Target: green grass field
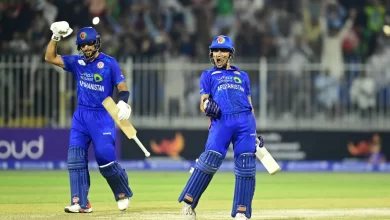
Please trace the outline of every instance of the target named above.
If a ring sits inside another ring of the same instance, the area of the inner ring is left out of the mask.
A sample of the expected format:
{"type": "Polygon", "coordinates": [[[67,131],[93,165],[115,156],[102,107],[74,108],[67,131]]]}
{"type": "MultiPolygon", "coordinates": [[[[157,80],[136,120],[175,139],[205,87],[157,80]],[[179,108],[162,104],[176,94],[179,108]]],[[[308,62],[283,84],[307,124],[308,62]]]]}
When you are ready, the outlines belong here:
{"type": "MultiPolygon", "coordinates": [[[[178,203],[177,199],[189,176],[187,172],[139,172],[129,171],[130,184],[134,194],[129,209],[123,212],[118,211],[112,194],[103,177],[96,171],[91,172],[91,187],[89,196],[94,212],[89,214],[68,214],[63,212],[63,207],[69,204],[69,195],[68,174],[64,171],[0,171],[0,219],[60,219],[98,219],[102,220],[149,219],[157,219],[168,220],[183,219],[180,213],[182,205],[178,203]]],[[[282,173],[273,176],[263,173],[258,173],[255,197],[253,203],[253,212],[252,219],[258,220],[269,219],[278,219],[301,220],[305,219],[326,220],[340,219],[347,220],[390,220],[390,174],[304,173],[282,173]]],[[[197,208],[198,220],[206,220],[232,219],[230,215],[234,185],[234,174],[221,172],[216,174],[209,187],[204,194],[197,208]]]]}

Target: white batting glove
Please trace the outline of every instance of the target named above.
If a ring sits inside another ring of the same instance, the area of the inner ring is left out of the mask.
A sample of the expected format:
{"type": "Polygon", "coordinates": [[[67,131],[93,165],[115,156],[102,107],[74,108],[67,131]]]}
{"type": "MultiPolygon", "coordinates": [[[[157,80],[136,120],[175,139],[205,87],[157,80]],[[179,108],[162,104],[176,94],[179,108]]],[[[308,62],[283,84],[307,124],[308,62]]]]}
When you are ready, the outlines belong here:
{"type": "Polygon", "coordinates": [[[121,100],[117,103],[117,107],[119,108],[118,116],[119,120],[128,120],[130,118],[131,112],[131,108],[128,104],[121,100]]]}
{"type": "Polygon", "coordinates": [[[52,39],[56,41],[60,41],[61,39],[61,38],[69,36],[73,31],[69,26],[68,22],[64,21],[58,21],[60,22],[55,22],[51,24],[50,30],[54,33],[53,34],[51,39],[52,39]]]}

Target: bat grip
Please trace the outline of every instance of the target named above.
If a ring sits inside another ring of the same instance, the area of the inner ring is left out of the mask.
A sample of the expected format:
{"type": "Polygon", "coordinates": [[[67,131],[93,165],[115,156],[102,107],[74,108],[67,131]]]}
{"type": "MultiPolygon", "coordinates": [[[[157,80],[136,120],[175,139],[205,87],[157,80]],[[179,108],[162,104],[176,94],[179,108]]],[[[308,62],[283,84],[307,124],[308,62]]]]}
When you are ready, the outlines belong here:
{"type": "Polygon", "coordinates": [[[148,151],[141,142],[135,134],[134,137],[131,138],[134,140],[144,153],[146,157],[149,157],[150,156],[150,152],[148,152],[148,151]]]}

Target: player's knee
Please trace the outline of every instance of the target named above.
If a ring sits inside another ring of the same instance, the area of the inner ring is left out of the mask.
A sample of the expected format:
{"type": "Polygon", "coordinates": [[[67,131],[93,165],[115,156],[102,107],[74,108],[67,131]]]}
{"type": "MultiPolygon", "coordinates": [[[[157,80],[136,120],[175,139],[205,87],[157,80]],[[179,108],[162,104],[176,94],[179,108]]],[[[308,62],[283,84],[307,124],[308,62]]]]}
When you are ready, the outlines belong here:
{"type": "Polygon", "coordinates": [[[69,170],[80,169],[86,169],[88,165],[87,154],[86,149],[83,148],[78,146],[73,146],[69,148],[68,153],[68,168],[69,170]]]}
{"type": "MultiPolygon", "coordinates": [[[[248,153],[255,153],[256,149],[256,145],[254,144],[246,144],[245,146],[235,147],[234,150],[234,158],[237,159],[240,155],[248,153]]],[[[252,142],[255,143],[255,140],[252,142]]]]}
{"type": "Polygon", "coordinates": [[[99,166],[100,173],[105,177],[108,177],[117,175],[118,173],[122,172],[122,168],[121,168],[120,164],[115,161],[99,166]]]}
{"type": "Polygon", "coordinates": [[[256,157],[254,153],[245,153],[238,155],[236,159],[235,160],[235,175],[241,177],[254,177],[256,174],[256,157]]]}
{"type": "Polygon", "coordinates": [[[103,166],[114,161],[116,161],[116,155],[114,146],[111,144],[106,144],[108,145],[100,146],[95,146],[95,156],[97,163],[99,166],[103,166]]]}
{"type": "Polygon", "coordinates": [[[200,156],[197,163],[196,164],[195,168],[200,170],[207,174],[215,174],[221,165],[223,160],[223,156],[220,153],[213,151],[208,150],[208,151],[203,152],[200,156]]]}

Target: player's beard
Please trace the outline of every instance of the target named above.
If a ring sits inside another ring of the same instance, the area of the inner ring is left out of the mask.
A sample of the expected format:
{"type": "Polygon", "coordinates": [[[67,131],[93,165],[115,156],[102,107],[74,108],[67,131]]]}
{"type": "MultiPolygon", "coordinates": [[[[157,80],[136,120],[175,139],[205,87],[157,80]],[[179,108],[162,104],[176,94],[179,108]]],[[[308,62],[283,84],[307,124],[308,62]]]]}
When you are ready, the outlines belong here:
{"type": "Polygon", "coordinates": [[[87,50],[89,51],[85,51],[84,53],[86,57],[90,57],[92,55],[93,51],[91,50],[87,50]]]}
{"type": "Polygon", "coordinates": [[[229,61],[229,57],[223,56],[219,56],[221,57],[215,57],[214,62],[216,67],[219,68],[225,68],[227,65],[229,61]]]}
{"type": "Polygon", "coordinates": [[[97,50],[95,49],[90,49],[92,50],[81,51],[81,52],[85,58],[86,59],[88,60],[93,59],[97,52],[97,50]]]}

